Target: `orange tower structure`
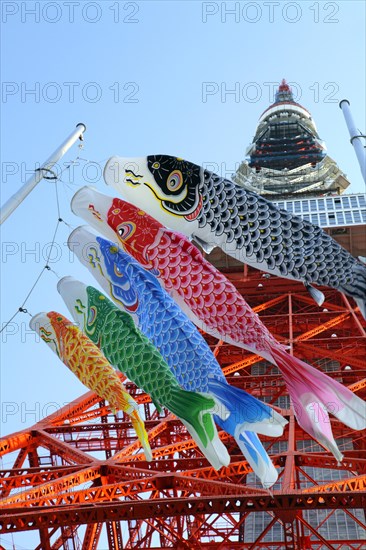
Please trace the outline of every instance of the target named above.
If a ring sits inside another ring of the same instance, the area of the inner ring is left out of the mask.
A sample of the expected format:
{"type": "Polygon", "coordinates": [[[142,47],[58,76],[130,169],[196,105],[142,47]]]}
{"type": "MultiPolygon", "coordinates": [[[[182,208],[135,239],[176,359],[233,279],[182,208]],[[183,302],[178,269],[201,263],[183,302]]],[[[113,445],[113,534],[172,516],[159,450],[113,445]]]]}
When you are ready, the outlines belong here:
{"type": "MultiPolygon", "coordinates": [[[[145,408],[146,423],[153,451],[153,462],[145,462],[129,420],[112,416],[108,406],[91,391],[31,427],[1,440],[0,452],[14,458],[13,467],[0,472],[1,504],[0,534],[24,530],[38,530],[40,539],[38,550],[64,548],[97,549],[100,534],[105,524],[110,549],[132,548],[285,549],[314,549],[333,548],[345,550],[364,548],[366,489],[366,434],[350,430],[333,418],[332,430],[345,458],[342,465],[300,429],[295,420],[283,380],[276,367],[241,349],[216,341],[210,337],[209,342],[230,382],[277,406],[290,422],[281,438],[262,438],[274,463],[279,470],[279,480],[270,492],[262,488],[231,437],[222,432],[221,436],[231,453],[231,464],[217,472],[211,468],[179,421],[169,414],[160,417],[148,397],[128,383],[128,389],[145,408]]],[[[251,304],[274,335],[291,346],[295,354],[341,381],[362,397],[366,396],[365,362],[366,350],[366,328],[359,313],[344,296],[335,291],[325,290],[326,300],[321,309],[313,302],[301,285],[255,272],[245,273],[242,267],[231,267],[227,274],[251,304]]],[[[222,255],[221,260],[231,262],[222,255]]]]}
{"type": "MultiPolygon", "coordinates": [[[[136,548],[235,550],[306,550],[315,549],[360,550],[365,548],[366,468],[366,433],[351,430],[332,417],[332,431],[345,460],[341,464],[297,425],[284,381],[278,369],[258,356],[205,335],[208,342],[230,383],[242,388],[277,408],[290,422],[280,438],[260,437],[279,472],[279,479],[270,491],[263,489],[231,436],[221,431],[220,435],[231,455],[231,464],[217,472],[209,465],[184,427],[171,413],[158,414],[149,397],[127,381],[127,388],[144,409],[147,429],[153,453],[153,462],[146,462],[127,415],[112,415],[108,405],[90,391],[29,428],[0,439],[0,456],[6,455],[12,466],[0,472],[0,535],[23,531],[37,532],[39,536],[38,550],[65,549],[89,550],[106,548],[106,537],[109,549],[136,548]]],[[[301,284],[250,269],[216,250],[208,257],[235,285],[275,337],[290,346],[291,353],[340,381],[362,398],[366,399],[366,324],[354,303],[339,292],[324,288],[325,302],[318,308],[301,284]]],[[[355,256],[366,256],[365,226],[361,224],[343,224],[337,223],[325,229],[355,256]]],[[[265,178],[264,187],[268,191],[267,172],[262,176],[257,157],[252,173],[265,178]]],[[[332,189],[345,181],[338,171],[332,189]]],[[[318,175],[327,170],[327,156],[319,168],[318,175]]],[[[356,195],[357,207],[362,208],[360,196],[356,195]]],[[[241,174],[251,174],[249,165],[241,174]]],[[[282,185],[277,173],[277,190],[282,185]]]]}

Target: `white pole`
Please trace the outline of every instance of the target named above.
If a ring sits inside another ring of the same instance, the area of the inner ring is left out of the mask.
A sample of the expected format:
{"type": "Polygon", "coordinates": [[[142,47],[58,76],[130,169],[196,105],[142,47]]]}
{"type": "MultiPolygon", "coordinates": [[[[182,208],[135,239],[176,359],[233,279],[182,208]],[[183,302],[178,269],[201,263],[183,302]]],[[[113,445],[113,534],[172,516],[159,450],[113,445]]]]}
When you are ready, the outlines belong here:
{"type": "Polygon", "coordinates": [[[28,195],[39,182],[44,177],[47,175],[47,171],[51,171],[52,168],[57,162],[68,150],[76,141],[79,137],[81,140],[86,127],[83,123],[79,123],[74,131],[70,135],[43,164],[39,169],[35,170],[34,174],[4,205],[1,209],[0,218],[0,225],[6,220],[28,195]]]}
{"type": "Polygon", "coordinates": [[[350,141],[353,146],[355,150],[356,154],[360,167],[363,178],[366,184],[366,153],[364,145],[362,141],[366,136],[362,135],[356,127],[351,114],[349,101],[346,98],[340,101],[339,105],[343,113],[349,132],[351,138],[350,141]]]}

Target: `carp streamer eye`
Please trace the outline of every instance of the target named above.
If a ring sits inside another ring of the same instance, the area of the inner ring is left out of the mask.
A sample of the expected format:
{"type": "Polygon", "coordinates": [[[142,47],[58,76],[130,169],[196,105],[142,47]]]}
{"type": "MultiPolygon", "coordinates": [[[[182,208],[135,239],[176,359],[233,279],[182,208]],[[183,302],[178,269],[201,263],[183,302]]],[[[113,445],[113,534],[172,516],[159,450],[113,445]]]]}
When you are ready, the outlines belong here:
{"type": "Polygon", "coordinates": [[[119,266],[114,265],[114,273],[117,277],[122,278],[124,277],[124,275],[118,267],[119,266]]]}
{"type": "Polygon", "coordinates": [[[87,322],[89,326],[93,325],[93,324],[95,321],[97,316],[96,314],[97,312],[95,307],[93,306],[91,306],[88,317],[87,322]]]}
{"type": "Polygon", "coordinates": [[[169,176],[167,180],[167,187],[169,191],[176,191],[180,189],[183,183],[183,176],[180,170],[174,170],[169,176]]]}
{"type": "Polygon", "coordinates": [[[154,169],[158,169],[160,168],[160,164],[159,162],[155,162],[152,164],[152,168],[154,169]]]}
{"type": "Polygon", "coordinates": [[[134,233],[136,228],[135,224],[127,222],[120,224],[117,228],[118,233],[121,239],[125,240],[129,237],[134,233]]]}

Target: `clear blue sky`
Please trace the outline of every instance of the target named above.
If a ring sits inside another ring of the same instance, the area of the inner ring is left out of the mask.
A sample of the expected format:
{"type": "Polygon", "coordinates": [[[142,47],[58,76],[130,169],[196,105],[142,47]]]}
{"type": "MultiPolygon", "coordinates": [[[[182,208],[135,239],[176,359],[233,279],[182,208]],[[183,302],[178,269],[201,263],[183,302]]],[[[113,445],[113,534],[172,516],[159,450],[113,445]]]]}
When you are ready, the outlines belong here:
{"type": "MultiPolygon", "coordinates": [[[[80,185],[91,184],[111,195],[101,177],[104,161],[111,155],[136,156],[157,153],[175,154],[198,163],[217,163],[219,172],[232,173],[245,155],[245,148],[252,139],[258,118],[273,100],[273,85],[284,77],[293,84],[296,99],[312,113],[321,138],[325,140],[329,153],[352,181],[351,192],[361,192],[365,190],[338,101],[348,97],[356,124],[365,132],[365,5],[364,1],[322,2],[202,2],[198,1],[76,2],[20,2],[2,1],[2,163],[1,204],[19,188],[37,163],[43,162],[80,121],[87,125],[84,149],[73,148],[60,163],[70,161],[78,155],[93,162],[82,161],[73,174],[63,173],[64,184],[59,184],[61,216],[74,227],[83,223],[69,211],[69,200],[80,185]]],[[[19,314],[2,338],[1,388],[3,426],[2,435],[27,427],[84,392],[83,386],[28,329],[29,315],[19,314]]],[[[21,304],[44,264],[57,218],[54,184],[44,180],[2,227],[1,294],[1,322],[8,320],[21,304]]],[[[56,290],[57,276],[46,271],[26,305],[32,314],[53,309],[68,314],[56,290]]],[[[94,282],[86,271],[71,258],[65,245],[70,229],[61,224],[52,268],[61,276],[72,275],[89,283],[94,282]]],[[[23,535],[16,535],[17,548],[30,548],[33,544],[23,535]]],[[[11,536],[0,540],[8,549],[11,536]]]]}

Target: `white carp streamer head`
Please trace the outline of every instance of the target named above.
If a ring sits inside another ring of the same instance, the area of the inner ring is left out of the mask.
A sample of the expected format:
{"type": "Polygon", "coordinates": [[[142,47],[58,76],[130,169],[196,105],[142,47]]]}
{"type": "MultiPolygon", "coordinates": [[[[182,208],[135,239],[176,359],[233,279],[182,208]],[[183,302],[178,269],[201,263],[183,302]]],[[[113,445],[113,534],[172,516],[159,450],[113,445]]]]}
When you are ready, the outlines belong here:
{"type": "Polygon", "coordinates": [[[198,228],[198,218],[202,208],[202,195],[200,191],[204,176],[204,170],[199,166],[180,158],[166,155],[153,155],[145,157],[113,157],[107,161],[104,171],[104,177],[106,184],[118,190],[124,198],[136,206],[144,209],[147,213],[156,218],[164,225],[190,235],[198,228]]]}

